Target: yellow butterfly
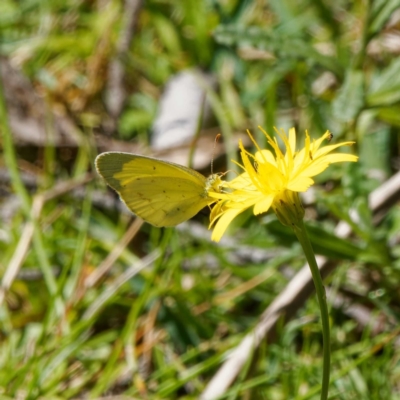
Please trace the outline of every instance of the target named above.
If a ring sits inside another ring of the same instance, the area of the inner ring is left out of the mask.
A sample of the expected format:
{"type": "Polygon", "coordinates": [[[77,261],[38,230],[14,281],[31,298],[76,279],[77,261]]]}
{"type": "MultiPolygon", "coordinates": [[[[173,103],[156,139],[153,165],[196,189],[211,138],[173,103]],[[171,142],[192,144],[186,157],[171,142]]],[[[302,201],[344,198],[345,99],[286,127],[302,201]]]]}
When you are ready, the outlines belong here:
{"type": "Polygon", "coordinates": [[[216,173],[206,179],[203,175],[192,169],[173,163],[139,155],[120,152],[106,152],[97,156],[95,163],[97,171],[107,184],[117,192],[122,200],[132,212],[151,224],[158,227],[165,227],[174,226],[193,217],[204,207],[216,201],[208,195],[209,191],[219,192],[219,187],[222,181],[216,173]]]}

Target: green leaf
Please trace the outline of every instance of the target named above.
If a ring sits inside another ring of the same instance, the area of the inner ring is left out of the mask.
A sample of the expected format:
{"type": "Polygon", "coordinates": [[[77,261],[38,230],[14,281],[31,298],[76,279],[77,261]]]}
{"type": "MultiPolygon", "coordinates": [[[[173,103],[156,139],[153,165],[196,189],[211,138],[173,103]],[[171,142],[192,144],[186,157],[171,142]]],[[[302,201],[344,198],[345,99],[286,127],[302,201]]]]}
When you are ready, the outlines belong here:
{"type": "Polygon", "coordinates": [[[371,13],[369,22],[369,26],[368,33],[372,36],[379,32],[384,26],[392,15],[395,10],[400,7],[400,0],[374,0],[372,4],[371,13]]]}
{"type": "Polygon", "coordinates": [[[375,171],[375,176],[380,177],[381,179],[389,177],[391,173],[391,157],[393,142],[392,144],[390,129],[384,126],[372,133],[364,136],[360,146],[360,150],[359,154],[361,163],[370,171],[375,171]]]}
{"type": "Polygon", "coordinates": [[[362,109],[364,105],[364,75],[362,71],[355,70],[351,70],[346,73],[346,75],[344,83],[337,96],[333,101],[332,108],[334,117],[343,122],[351,122],[358,114],[362,109]]]}
{"type": "Polygon", "coordinates": [[[153,115],[145,110],[127,110],[122,116],[119,122],[119,132],[123,138],[131,137],[134,132],[140,130],[144,130],[149,129],[153,120],[153,115]]]}
{"type": "MultiPolygon", "coordinates": [[[[307,223],[306,228],[316,254],[323,255],[332,259],[353,260],[357,259],[362,250],[362,249],[351,242],[347,239],[343,239],[338,237],[333,233],[327,231],[326,228],[307,223]]],[[[277,240],[287,246],[291,243],[296,243],[297,241],[295,236],[292,230],[282,225],[279,221],[275,220],[268,223],[268,231],[277,235],[277,240]]]]}
{"type": "Polygon", "coordinates": [[[164,45],[169,52],[173,54],[177,55],[182,52],[181,44],[178,31],[177,32],[176,26],[172,21],[164,16],[156,13],[153,17],[153,22],[157,30],[160,40],[164,45]]]}
{"type": "Polygon", "coordinates": [[[400,101],[400,59],[395,59],[390,65],[379,74],[376,75],[372,80],[368,93],[367,98],[367,102],[369,106],[390,105],[395,102],[400,101]]]}
{"type": "Polygon", "coordinates": [[[280,60],[288,60],[292,59],[305,60],[309,62],[321,65],[338,75],[342,75],[342,68],[336,58],[322,54],[315,49],[308,37],[300,38],[297,32],[292,34],[285,32],[268,30],[256,27],[249,27],[226,25],[220,25],[214,32],[214,37],[217,42],[226,46],[251,46],[271,52],[280,60]]]}
{"type": "Polygon", "coordinates": [[[393,125],[397,127],[400,127],[400,117],[399,108],[397,104],[396,106],[388,107],[383,107],[378,109],[376,115],[376,117],[390,125],[393,125]]]}

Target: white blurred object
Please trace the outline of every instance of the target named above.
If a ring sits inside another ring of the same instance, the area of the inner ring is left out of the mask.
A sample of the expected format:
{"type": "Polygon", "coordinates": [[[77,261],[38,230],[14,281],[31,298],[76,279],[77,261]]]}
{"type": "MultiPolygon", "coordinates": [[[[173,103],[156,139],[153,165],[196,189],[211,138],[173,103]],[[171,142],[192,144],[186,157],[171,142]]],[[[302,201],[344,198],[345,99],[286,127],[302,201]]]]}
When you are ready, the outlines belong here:
{"type": "Polygon", "coordinates": [[[153,150],[163,150],[168,148],[175,147],[190,142],[196,133],[202,113],[202,125],[211,118],[211,110],[207,99],[205,87],[209,85],[210,87],[215,86],[215,80],[210,76],[198,70],[184,70],[171,78],[166,87],[161,97],[158,112],[153,125],[152,146],[153,150]]]}

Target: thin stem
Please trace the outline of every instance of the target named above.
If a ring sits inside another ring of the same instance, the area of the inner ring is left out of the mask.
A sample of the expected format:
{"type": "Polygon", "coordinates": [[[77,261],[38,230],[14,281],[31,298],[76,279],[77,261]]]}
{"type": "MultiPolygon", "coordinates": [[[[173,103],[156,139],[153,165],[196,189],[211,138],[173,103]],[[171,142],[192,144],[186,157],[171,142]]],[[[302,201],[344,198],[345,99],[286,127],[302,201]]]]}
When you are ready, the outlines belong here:
{"type": "Polygon", "coordinates": [[[323,340],[323,374],[321,394],[320,400],[326,400],[328,397],[328,393],[330,374],[330,332],[328,308],[327,305],[325,288],[324,288],[321,276],[309,238],[306,231],[303,221],[299,221],[294,228],[294,231],[302,247],[309,265],[314,283],[320,309],[322,326],[323,340]]]}

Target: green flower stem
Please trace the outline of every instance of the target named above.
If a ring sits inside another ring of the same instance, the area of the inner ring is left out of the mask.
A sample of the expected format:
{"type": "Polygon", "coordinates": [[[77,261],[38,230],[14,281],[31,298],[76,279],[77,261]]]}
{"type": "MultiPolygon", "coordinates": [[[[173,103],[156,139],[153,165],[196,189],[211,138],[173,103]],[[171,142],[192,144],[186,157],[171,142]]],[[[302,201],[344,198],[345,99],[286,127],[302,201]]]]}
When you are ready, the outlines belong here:
{"type": "Polygon", "coordinates": [[[320,400],[326,400],[328,397],[328,393],[330,374],[330,330],[328,309],[326,299],[326,293],[312,247],[304,225],[304,221],[297,221],[296,225],[293,228],[296,235],[302,247],[309,265],[314,283],[320,308],[323,338],[323,374],[321,394],[320,400]]]}

